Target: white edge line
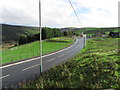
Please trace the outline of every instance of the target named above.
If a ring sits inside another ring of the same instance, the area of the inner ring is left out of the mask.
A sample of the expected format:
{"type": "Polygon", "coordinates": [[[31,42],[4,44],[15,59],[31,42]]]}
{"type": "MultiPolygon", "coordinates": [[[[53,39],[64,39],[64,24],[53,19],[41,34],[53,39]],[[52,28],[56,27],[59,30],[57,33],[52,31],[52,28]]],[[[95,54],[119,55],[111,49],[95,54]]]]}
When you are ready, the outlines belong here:
{"type": "Polygon", "coordinates": [[[39,57],[31,59],[28,60],[15,63],[7,65],[0,67],[0,69],[3,68],[9,67],[15,65],[27,62],[32,61],[36,59],[37,59],[41,58],[39,57]]]}
{"type": "Polygon", "coordinates": [[[31,66],[24,69],[21,70],[24,71],[37,66],[41,64],[37,64],[32,66],[31,66]]]}
{"type": "Polygon", "coordinates": [[[2,79],[10,76],[11,75],[7,75],[0,77],[0,79],[2,79]]]}
{"type": "MultiPolygon", "coordinates": [[[[31,59],[28,60],[15,63],[7,65],[0,67],[0,69],[8,67],[19,64],[31,61],[41,58],[39,57],[31,59]]],[[[77,43],[78,39],[77,39],[74,44],[66,48],[56,52],[42,56],[43,57],[45,57],[56,54],[57,53],[61,52],[70,48],[76,43],[77,43]]]]}
{"type": "Polygon", "coordinates": [[[45,55],[41,57],[45,57],[58,53],[70,48],[79,40],[77,39],[75,43],[72,45],[66,48],[56,52],[46,55],[45,55]]]}

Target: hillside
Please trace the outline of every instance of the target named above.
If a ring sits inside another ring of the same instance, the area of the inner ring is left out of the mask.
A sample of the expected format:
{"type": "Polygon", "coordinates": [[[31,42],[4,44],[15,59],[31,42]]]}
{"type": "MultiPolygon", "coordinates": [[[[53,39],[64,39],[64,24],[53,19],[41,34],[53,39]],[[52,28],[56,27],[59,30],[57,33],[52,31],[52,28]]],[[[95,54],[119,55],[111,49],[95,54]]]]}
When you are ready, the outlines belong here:
{"type": "Polygon", "coordinates": [[[111,32],[120,32],[120,27],[116,27],[104,28],[95,28],[91,27],[87,28],[77,28],[73,27],[69,27],[67,28],[61,28],[61,32],[62,30],[63,32],[67,30],[70,30],[77,34],[79,34],[83,32],[83,33],[87,34],[88,37],[94,36],[99,33],[103,33],[108,34],[111,32]]]}
{"type": "Polygon", "coordinates": [[[83,28],[69,27],[67,28],[61,28],[61,31],[69,30],[73,30],[71,31],[82,33],[80,32],[89,33],[89,32],[92,33],[90,32],[95,33],[99,31],[97,30],[102,30],[100,31],[105,32],[109,31],[107,32],[111,31],[120,30],[120,28],[119,27],[115,27],[105,28],[92,28],[94,27],[83,28]]]}
{"type": "Polygon", "coordinates": [[[8,41],[18,41],[20,36],[26,36],[30,34],[34,34],[39,33],[38,27],[32,27],[22,26],[12,25],[2,24],[2,36],[3,42],[8,41]]]}
{"type": "MultiPolygon", "coordinates": [[[[14,41],[18,41],[19,39],[19,37],[23,36],[32,35],[38,33],[39,33],[39,31],[38,27],[19,26],[15,25],[0,24],[0,27],[2,25],[2,37],[1,36],[0,39],[2,38],[3,41],[3,42],[7,42],[12,41],[13,42],[14,41]]],[[[65,28],[61,28],[61,31],[70,30],[74,31],[75,33],[79,33],[83,32],[87,34],[94,34],[98,32],[98,31],[103,32],[118,31],[119,30],[120,32],[120,28],[116,27],[106,28],[95,28],[91,27],[87,28],[80,28],[72,27],[69,27],[65,28]]]]}

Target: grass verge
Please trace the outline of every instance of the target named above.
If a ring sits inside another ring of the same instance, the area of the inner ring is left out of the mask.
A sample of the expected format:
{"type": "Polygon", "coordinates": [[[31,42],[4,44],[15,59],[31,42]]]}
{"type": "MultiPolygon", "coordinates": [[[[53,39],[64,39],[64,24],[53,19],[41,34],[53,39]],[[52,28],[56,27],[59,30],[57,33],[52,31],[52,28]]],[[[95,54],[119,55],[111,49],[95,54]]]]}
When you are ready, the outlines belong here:
{"type": "MultiPolygon", "coordinates": [[[[25,59],[37,56],[41,55],[40,54],[40,42],[38,41],[37,41],[27,44],[16,47],[9,49],[3,50],[2,53],[2,62],[3,64],[6,63],[19,60],[25,59]]],[[[49,53],[59,50],[63,48],[67,47],[75,41],[70,37],[60,37],[58,38],[54,38],[50,39],[51,41],[47,40],[42,42],[42,48],[43,46],[42,53],[43,55],[49,53]],[[53,40],[55,41],[53,43],[52,39],[53,40]],[[61,41],[63,42],[60,42],[61,41]]]]}
{"type": "Polygon", "coordinates": [[[105,38],[103,39],[91,39],[87,40],[87,44],[86,48],[82,50],[79,54],[68,61],[58,66],[56,66],[50,69],[49,72],[44,73],[40,76],[39,76],[34,80],[23,83],[20,86],[20,88],[28,88],[26,89],[33,88],[83,88],[81,89],[90,88],[120,88],[120,62],[119,57],[120,59],[118,45],[118,40],[120,40],[120,39],[114,38],[109,38],[105,39],[105,38]]]}

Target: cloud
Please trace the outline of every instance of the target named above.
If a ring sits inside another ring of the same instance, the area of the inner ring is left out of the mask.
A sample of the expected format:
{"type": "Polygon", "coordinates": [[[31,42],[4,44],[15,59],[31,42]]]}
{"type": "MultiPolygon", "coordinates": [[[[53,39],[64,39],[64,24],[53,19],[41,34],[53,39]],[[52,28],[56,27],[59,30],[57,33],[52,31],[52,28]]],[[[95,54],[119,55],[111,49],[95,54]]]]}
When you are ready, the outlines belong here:
{"type": "Polygon", "coordinates": [[[89,1],[91,0],[87,1],[89,0],[85,0],[80,2],[82,6],[83,7],[87,7],[91,9],[91,12],[86,14],[82,14],[80,15],[84,17],[83,22],[84,23],[89,26],[93,26],[102,27],[102,26],[105,27],[109,27],[118,26],[117,23],[118,25],[117,21],[118,23],[118,9],[117,11],[118,7],[118,0],[95,0],[89,1]]]}
{"type": "Polygon", "coordinates": [[[39,19],[38,15],[39,17],[38,12],[39,14],[38,7],[38,0],[3,0],[2,5],[2,10],[0,8],[0,11],[2,11],[2,21],[4,23],[16,24],[27,25],[38,25],[38,19],[39,21],[38,17],[39,19]]]}
{"type": "MultiPolygon", "coordinates": [[[[75,16],[73,11],[68,0],[41,0],[42,8],[42,26],[57,27],[113,27],[118,26],[118,1],[120,0],[71,0],[76,11],[80,20],[82,23],[82,25],[80,25],[80,24],[75,16]]],[[[37,25],[38,27],[39,15],[38,0],[3,0],[0,6],[0,12],[2,12],[2,22],[5,23],[17,24],[28,25],[37,25]]]]}

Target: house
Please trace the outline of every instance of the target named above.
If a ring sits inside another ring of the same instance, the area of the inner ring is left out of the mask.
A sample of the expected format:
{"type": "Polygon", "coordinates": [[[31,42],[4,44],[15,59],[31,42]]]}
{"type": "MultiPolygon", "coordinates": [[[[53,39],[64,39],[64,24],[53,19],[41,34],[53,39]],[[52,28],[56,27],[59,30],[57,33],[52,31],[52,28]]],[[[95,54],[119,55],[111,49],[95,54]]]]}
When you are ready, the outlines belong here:
{"type": "Polygon", "coordinates": [[[101,32],[97,32],[95,35],[95,37],[106,37],[109,36],[105,33],[101,32]]]}

